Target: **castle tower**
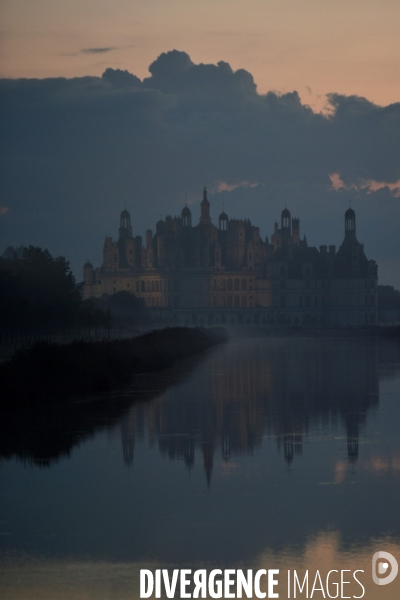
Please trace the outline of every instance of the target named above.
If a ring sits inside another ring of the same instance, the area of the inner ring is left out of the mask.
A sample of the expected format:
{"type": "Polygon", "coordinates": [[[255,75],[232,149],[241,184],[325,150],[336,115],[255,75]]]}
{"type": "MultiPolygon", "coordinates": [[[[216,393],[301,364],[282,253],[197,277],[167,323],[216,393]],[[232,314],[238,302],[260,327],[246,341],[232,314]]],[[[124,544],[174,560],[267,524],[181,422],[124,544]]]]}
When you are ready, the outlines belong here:
{"type": "Polygon", "coordinates": [[[87,284],[92,284],[94,281],[94,269],[92,264],[88,261],[84,265],[83,269],[84,283],[87,284]]]}
{"type": "Polygon", "coordinates": [[[192,225],[191,216],[191,212],[187,205],[185,206],[182,211],[181,213],[182,223],[183,227],[191,227],[192,225]]]}
{"type": "Polygon", "coordinates": [[[281,216],[281,232],[282,244],[287,244],[290,242],[291,238],[291,216],[290,211],[286,208],[282,211],[281,216]]]}
{"type": "Polygon", "coordinates": [[[223,211],[219,216],[219,230],[222,231],[227,231],[228,227],[228,215],[223,211]]]}
{"type": "Polygon", "coordinates": [[[293,244],[295,245],[299,245],[300,241],[300,222],[299,218],[293,218],[292,221],[292,230],[293,244]]]}
{"type": "Polygon", "coordinates": [[[120,219],[119,238],[120,240],[125,239],[129,237],[132,237],[132,230],[130,216],[130,214],[126,209],[121,212],[120,219]]]}
{"type": "Polygon", "coordinates": [[[283,233],[285,229],[289,234],[290,237],[291,231],[291,218],[290,211],[286,208],[282,211],[281,216],[281,225],[282,233],[283,233]]]}
{"type": "Polygon", "coordinates": [[[353,209],[349,208],[345,213],[345,237],[356,237],[356,218],[355,213],[353,209]]]}
{"type": "Polygon", "coordinates": [[[201,203],[201,212],[200,223],[211,223],[211,220],[209,212],[210,210],[210,204],[207,198],[207,192],[206,187],[204,187],[203,194],[203,199],[201,203]]]}

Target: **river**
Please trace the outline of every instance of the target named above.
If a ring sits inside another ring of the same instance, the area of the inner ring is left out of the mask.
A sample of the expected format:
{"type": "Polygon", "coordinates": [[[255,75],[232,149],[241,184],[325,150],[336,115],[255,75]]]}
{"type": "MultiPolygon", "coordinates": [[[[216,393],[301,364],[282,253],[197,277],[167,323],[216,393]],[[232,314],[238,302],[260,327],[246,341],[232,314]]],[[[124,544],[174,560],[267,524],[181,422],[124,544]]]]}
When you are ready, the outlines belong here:
{"type": "MultiPolygon", "coordinates": [[[[374,552],[389,551],[400,563],[400,346],[396,341],[365,338],[258,337],[234,338],[197,359],[190,359],[162,374],[137,376],[128,389],[113,393],[110,398],[81,399],[75,403],[73,415],[56,406],[50,418],[13,416],[9,444],[3,444],[0,474],[1,537],[0,596],[3,600],[125,600],[139,598],[139,569],[279,569],[279,597],[288,597],[286,570],[304,574],[307,568],[313,581],[316,569],[325,575],[328,570],[348,570],[349,583],[345,587],[348,597],[360,596],[362,589],[351,576],[357,569],[367,598],[385,600],[400,598],[400,575],[393,583],[377,587],[372,581],[371,562],[374,552]],[[96,401],[99,407],[93,415],[91,408],[96,401]],[[19,418],[23,432],[19,439],[19,418]]],[[[323,598],[322,591],[315,591],[313,598],[323,598]]]]}

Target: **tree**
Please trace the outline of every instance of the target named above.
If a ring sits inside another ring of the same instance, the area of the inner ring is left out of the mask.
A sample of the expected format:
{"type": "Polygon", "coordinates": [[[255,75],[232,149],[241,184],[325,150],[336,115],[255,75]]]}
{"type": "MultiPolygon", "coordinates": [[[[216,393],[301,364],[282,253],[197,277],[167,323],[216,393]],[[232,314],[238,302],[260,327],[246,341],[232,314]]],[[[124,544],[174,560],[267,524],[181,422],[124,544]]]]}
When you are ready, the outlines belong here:
{"type": "Polygon", "coordinates": [[[20,330],[63,328],[71,326],[82,322],[82,301],[81,286],[76,282],[68,261],[62,256],[54,258],[48,251],[37,247],[30,246],[13,252],[11,248],[6,249],[6,256],[0,257],[0,314],[3,329],[20,330]]]}

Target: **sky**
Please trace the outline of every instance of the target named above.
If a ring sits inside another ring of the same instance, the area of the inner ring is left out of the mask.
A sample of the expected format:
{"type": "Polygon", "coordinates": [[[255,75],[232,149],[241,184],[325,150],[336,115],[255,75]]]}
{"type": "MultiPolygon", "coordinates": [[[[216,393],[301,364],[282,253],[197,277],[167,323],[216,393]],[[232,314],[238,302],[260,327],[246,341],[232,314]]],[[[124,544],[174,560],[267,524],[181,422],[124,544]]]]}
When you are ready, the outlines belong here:
{"type": "Polygon", "coordinates": [[[245,0],[78,0],[0,0],[0,106],[1,110],[0,253],[8,245],[35,244],[68,257],[79,281],[82,265],[88,258],[98,267],[105,234],[116,236],[120,212],[126,206],[130,210],[135,234],[142,234],[162,216],[179,213],[187,198],[196,222],[204,184],[208,186],[214,223],[223,206],[230,217],[249,218],[268,236],[285,203],[298,218],[310,245],[342,243],[344,213],[350,202],[357,213],[357,234],[369,258],[377,259],[381,283],[400,285],[400,38],[398,31],[400,4],[397,0],[245,0]]]}

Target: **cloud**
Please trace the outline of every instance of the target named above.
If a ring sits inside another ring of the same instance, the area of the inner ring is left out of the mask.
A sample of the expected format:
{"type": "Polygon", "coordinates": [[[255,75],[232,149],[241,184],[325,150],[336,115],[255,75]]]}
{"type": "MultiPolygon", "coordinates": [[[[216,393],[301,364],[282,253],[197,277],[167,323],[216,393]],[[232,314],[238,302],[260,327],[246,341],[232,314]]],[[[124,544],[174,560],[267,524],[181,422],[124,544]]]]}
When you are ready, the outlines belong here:
{"type": "Polygon", "coordinates": [[[121,88],[134,87],[141,87],[142,83],[140,79],[126,70],[107,68],[102,75],[102,79],[110,83],[112,86],[121,88]]]}
{"type": "Polygon", "coordinates": [[[216,181],[217,191],[219,192],[226,191],[230,192],[236,189],[236,188],[245,187],[243,188],[250,187],[256,187],[261,184],[257,183],[251,183],[247,181],[242,182],[238,183],[232,184],[222,181],[218,181],[217,183],[216,181]]]}
{"type": "Polygon", "coordinates": [[[331,180],[333,189],[338,190],[352,190],[350,189],[359,190],[366,190],[368,194],[381,189],[387,188],[396,197],[400,197],[400,179],[395,182],[391,183],[379,181],[369,180],[362,180],[357,184],[354,183],[350,184],[346,184],[341,178],[339,173],[333,173],[329,175],[331,180]]]}
{"type": "Polygon", "coordinates": [[[80,53],[87,54],[101,54],[110,52],[117,49],[117,47],[93,47],[95,48],[91,48],[81,49],[80,53]]]}
{"type": "Polygon", "coordinates": [[[9,208],[5,206],[0,206],[0,217],[5,215],[9,210],[9,208]]]}
{"type": "MultiPolygon", "coordinates": [[[[126,201],[134,222],[135,233],[141,234],[155,223],[160,214],[180,213],[186,193],[191,200],[200,198],[204,183],[210,190],[212,213],[216,218],[224,203],[229,216],[249,217],[269,235],[284,203],[301,218],[310,243],[341,243],[343,215],[350,198],[363,224],[357,229],[370,257],[389,262],[400,254],[396,223],[400,174],[400,102],[382,108],[363,98],[332,93],[328,96],[329,114],[317,114],[301,102],[298,92],[259,94],[251,73],[243,69],[234,70],[224,60],[213,64],[195,64],[187,53],[174,50],[161,54],[149,67],[149,76],[143,80],[125,70],[107,68],[102,77],[60,78],[37,80],[0,80],[1,128],[0,151],[3,167],[0,177],[1,194],[10,208],[5,244],[35,243],[66,255],[75,266],[89,256],[93,262],[101,262],[102,236],[116,233],[119,211],[126,201]],[[331,187],[333,174],[337,174],[336,188],[331,187]]],[[[110,51],[112,47],[86,50],[110,51]]]]}

